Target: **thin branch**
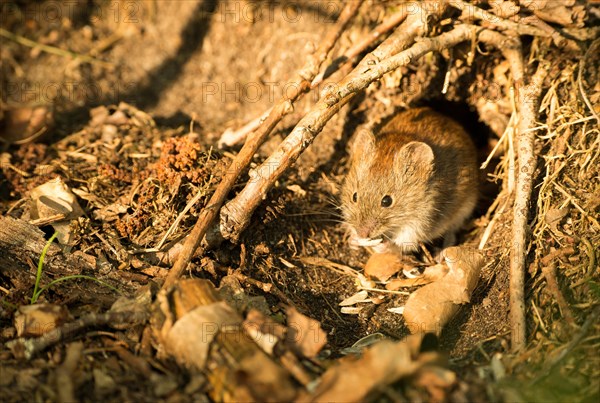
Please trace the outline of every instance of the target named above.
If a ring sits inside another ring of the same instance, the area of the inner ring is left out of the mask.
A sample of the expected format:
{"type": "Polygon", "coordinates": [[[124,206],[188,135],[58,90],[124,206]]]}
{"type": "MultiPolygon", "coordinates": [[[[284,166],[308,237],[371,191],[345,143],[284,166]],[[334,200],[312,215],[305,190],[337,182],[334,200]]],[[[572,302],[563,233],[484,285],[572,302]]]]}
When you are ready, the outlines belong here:
{"type": "Polygon", "coordinates": [[[560,290],[556,276],[557,269],[556,264],[553,260],[547,265],[542,265],[542,272],[546,280],[546,284],[548,289],[555,299],[566,322],[571,326],[575,326],[576,324],[573,314],[563,294],[560,290]]]}
{"type": "MultiPolygon", "coordinates": [[[[394,28],[406,18],[408,9],[402,6],[399,11],[376,27],[373,31],[362,40],[347,50],[344,54],[335,60],[319,74],[315,78],[311,84],[311,90],[317,88],[324,80],[328,76],[339,70],[344,66],[350,63],[352,59],[363,52],[383,35],[394,28]],[[345,62],[341,64],[340,60],[345,62]]],[[[260,116],[252,120],[235,131],[229,128],[222,133],[219,139],[218,147],[228,146],[232,146],[244,140],[248,135],[259,127],[263,121],[267,119],[272,110],[272,106],[260,116]]]]}
{"type": "Polygon", "coordinates": [[[179,278],[187,266],[210,226],[218,214],[219,210],[240,174],[246,169],[256,151],[283,116],[292,111],[292,104],[301,93],[308,90],[311,82],[319,71],[322,64],[347,25],[354,16],[363,1],[352,1],[347,3],[334,28],[325,38],[318,49],[311,55],[303,68],[298,72],[298,76],[285,88],[294,88],[294,92],[288,97],[283,97],[275,106],[260,128],[250,136],[228,169],[208,203],[201,213],[189,236],[187,237],[182,249],[164,284],[163,289],[170,288],[179,278]]]}
{"type": "Polygon", "coordinates": [[[397,26],[399,24],[406,19],[409,11],[407,7],[401,7],[400,10],[375,28],[372,32],[361,41],[348,49],[344,55],[335,60],[321,73],[316,77],[311,86],[312,88],[316,88],[318,86],[328,77],[338,70],[342,70],[344,66],[351,65],[353,57],[354,58],[363,52],[381,36],[397,26]],[[344,60],[344,64],[340,62],[344,60]]]}
{"type": "Polygon", "coordinates": [[[23,358],[28,360],[38,353],[53,345],[79,334],[88,328],[93,327],[111,326],[117,328],[124,325],[138,324],[146,322],[148,315],[146,312],[138,311],[126,311],[110,312],[103,313],[92,313],[58,327],[39,337],[31,338],[26,338],[22,337],[7,342],[6,345],[13,353],[18,358],[23,358]]]}
{"type": "Polygon", "coordinates": [[[527,24],[514,22],[510,20],[504,19],[492,13],[461,0],[450,0],[449,5],[458,9],[466,13],[468,18],[473,19],[481,20],[505,30],[513,31],[519,35],[525,35],[545,37],[551,36],[548,32],[538,27],[529,25],[527,24]]]}
{"type": "Polygon", "coordinates": [[[534,153],[535,133],[532,129],[537,118],[543,81],[548,73],[549,67],[548,62],[540,61],[537,71],[527,85],[523,86],[523,67],[513,73],[513,78],[521,77],[519,81],[515,80],[518,97],[519,117],[517,141],[518,166],[514,208],[512,244],[510,256],[510,313],[512,333],[511,342],[512,351],[516,351],[524,349],[526,342],[525,287],[525,270],[527,250],[527,241],[529,210],[533,184],[533,174],[538,163],[534,153]],[[523,88],[519,91],[519,82],[523,88]]]}
{"type": "Polygon", "coordinates": [[[524,64],[519,37],[511,37],[492,31],[487,31],[480,35],[480,41],[499,47],[509,64],[513,80],[517,110],[513,114],[511,121],[517,121],[517,134],[516,147],[518,159],[517,180],[513,210],[513,227],[512,246],[510,252],[510,295],[511,347],[514,352],[525,348],[526,339],[525,291],[524,287],[525,277],[525,268],[527,249],[527,228],[533,181],[533,174],[537,163],[534,153],[535,132],[531,129],[534,125],[537,117],[543,81],[548,72],[549,65],[541,60],[536,72],[529,83],[525,86],[524,73],[524,64]]]}

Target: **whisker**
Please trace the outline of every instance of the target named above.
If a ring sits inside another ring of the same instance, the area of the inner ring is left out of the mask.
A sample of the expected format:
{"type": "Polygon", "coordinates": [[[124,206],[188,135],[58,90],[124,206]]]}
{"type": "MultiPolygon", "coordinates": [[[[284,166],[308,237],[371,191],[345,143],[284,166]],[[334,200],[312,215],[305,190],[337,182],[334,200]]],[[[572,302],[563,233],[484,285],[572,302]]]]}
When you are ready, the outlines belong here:
{"type": "Polygon", "coordinates": [[[312,210],[308,210],[301,212],[303,213],[289,213],[299,215],[307,213],[323,215],[328,215],[342,216],[341,211],[337,210],[327,209],[310,209],[312,210]]]}
{"type": "Polygon", "coordinates": [[[341,201],[337,199],[332,196],[328,196],[323,199],[326,201],[326,202],[335,206],[339,206],[341,202],[341,201]]]}
{"type": "Polygon", "coordinates": [[[284,216],[289,217],[318,217],[319,220],[324,221],[333,221],[341,223],[345,222],[342,217],[338,217],[326,214],[319,214],[304,213],[300,214],[287,214],[284,216]]]}
{"type": "Polygon", "coordinates": [[[284,216],[289,217],[318,217],[319,220],[326,221],[332,221],[342,223],[344,222],[344,218],[342,214],[338,211],[326,210],[311,210],[295,213],[284,213],[284,216]]]}

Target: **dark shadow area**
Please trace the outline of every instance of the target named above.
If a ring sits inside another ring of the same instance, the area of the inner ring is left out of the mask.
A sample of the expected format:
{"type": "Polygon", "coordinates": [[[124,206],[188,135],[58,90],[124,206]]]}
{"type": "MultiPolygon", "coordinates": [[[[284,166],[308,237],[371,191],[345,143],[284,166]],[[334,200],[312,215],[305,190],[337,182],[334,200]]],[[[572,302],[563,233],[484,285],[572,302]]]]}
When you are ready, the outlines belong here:
{"type": "MultiPolygon", "coordinates": [[[[211,26],[211,18],[219,4],[218,0],[205,0],[199,3],[193,14],[182,31],[182,41],[180,47],[174,56],[165,60],[144,79],[144,85],[138,84],[128,87],[126,92],[118,94],[118,100],[110,94],[79,107],[67,110],[57,110],[56,116],[57,126],[62,128],[60,135],[70,133],[77,130],[81,125],[89,120],[89,109],[95,106],[113,104],[120,101],[128,102],[141,109],[151,108],[158,103],[162,94],[177,80],[186,64],[196,52],[200,51],[211,26]]],[[[174,121],[181,122],[181,116],[173,116],[174,121]]],[[[90,85],[93,86],[93,78],[89,77],[90,85]]]]}
{"type": "Polygon", "coordinates": [[[195,53],[201,50],[204,41],[210,29],[211,25],[212,16],[216,9],[219,0],[204,0],[197,8],[185,27],[182,32],[182,42],[180,47],[174,58],[165,61],[146,78],[147,84],[140,88],[136,91],[138,99],[140,100],[136,106],[142,109],[147,109],[156,105],[159,101],[161,96],[176,80],[181,75],[183,68],[195,53]]]}
{"type": "MultiPolygon", "coordinates": [[[[489,144],[491,138],[495,137],[492,131],[485,123],[480,120],[477,112],[469,107],[467,103],[449,101],[443,98],[438,98],[422,102],[422,106],[428,106],[445,115],[453,119],[462,125],[470,136],[476,146],[478,154],[478,163],[481,164],[485,161],[490,151],[489,144]]],[[[479,193],[479,199],[475,210],[472,216],[480,216],[485,214],[500,192],[499,184],[492,182],[488,179],[488,174],[493,172],[499,160],[497,159],[492,159],[485,170],[480,170],[479,193]]]]}
{"type": "MultiPolygon", "coordinates": [[[[81,106],[63,109],[58,107],[55,112],[56,126],[61,128],[60,133],[55,133],[55,138],[71,133],[80,129],[81,125],[89,120],[89,109],[97,106],[113,104],[123,101],[131,104],[143,110],[150,109],[158,104],[162,96],[177,80],[181,75],[185,66],[196,53],[200,52],[211,28],[213,21],[213,16],[220,11],[227,12],[231,7],[224,3],[217,0],[204,0],[198,4],[191,17],[182,31],[182,40],[181,45],[173,57],[166,59],[140,82],[127,86],[126,91],[116,94],[109,92],[93,99],[81,106]]],[[[326,23],[334,23],[342,9],[342,5],[335,3],[284,1],[266,1],[254,3],[252,7],[259,8],[265,3],[269,9],[287,10],[286,15],[293,21],[294,16],[301,15],[305,16],[309,15],[326,23]]],[[[190,118],[183,113],[167,117],[159,118],[160,123],[170,127],[174,125],[189,124],[190,118]]],[[[77,25],[90,18],[91,1],[87,1],[88,7],[81,7],[77,14],[77,25]]],[[[95,78],[90,71],[82,80],[91,88],[95,88],[95,78]]]]}
{"type": "Polygon", "coordinates": [[[423,104],[430,107],[443,114],[455,120],[463,126],[472,139],[477,149],[480,150],[487,146],[492,135],[490,128],[484,123],[480,121],[478,113],[472,109],[465,103],[449,101],[442,98],[425,101],[423,104]]]}
{"type": "MultiPolygon", "coordinates": [[[[158,116],[154,118],[157,125],[163,127],[170,127],[189,126],[192,119],[191,116],[179,110],[178,112],[170,116],[158,116]]],[[[198,131],[202,126],[200,121],[194,121],[194,131],[198,131]]]]}

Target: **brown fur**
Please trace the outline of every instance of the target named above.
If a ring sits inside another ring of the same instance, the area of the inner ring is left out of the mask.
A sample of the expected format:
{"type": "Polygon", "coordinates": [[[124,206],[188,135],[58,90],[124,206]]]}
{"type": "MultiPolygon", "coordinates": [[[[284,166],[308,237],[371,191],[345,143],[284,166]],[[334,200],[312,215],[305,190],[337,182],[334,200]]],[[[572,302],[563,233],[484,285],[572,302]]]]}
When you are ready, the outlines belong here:
{"type": "Polygon", "coordinates": [[[413,231],[414,235],[404,237],[415,243],[431,240],[459,228],[471,213],[477,198],[478,171],[475,148],[469,136],[460,125],[451,119],[428,108],[417,108],[398,113],[374,136],[368,132],[358,134],[352,150],[351,166],[342,190],[342,208],[346,222],[355,230],[360,238],[377,238],[382,236],[393,241],[395,234],[413,231]],[[381,199],[386,195],[393,197],[393,204],[387,208],[381,206],[381,199]],[[357,204],[352,201],[352,196],[356,191],[358,198],[357,204]]]}

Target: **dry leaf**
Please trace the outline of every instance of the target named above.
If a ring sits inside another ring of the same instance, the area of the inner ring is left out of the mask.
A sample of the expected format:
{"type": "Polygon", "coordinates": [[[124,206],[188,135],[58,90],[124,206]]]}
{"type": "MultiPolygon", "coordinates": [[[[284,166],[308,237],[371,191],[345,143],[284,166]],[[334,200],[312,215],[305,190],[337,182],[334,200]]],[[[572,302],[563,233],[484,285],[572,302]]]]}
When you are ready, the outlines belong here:
{"type": "MultiPolygon", "coordinates": [[[[115,221],[119,219],[119,215],[127,212],[128,206],[121,203],[117,202],[98,208],[93,211],[93,216],[95,220],[101,221],[106,223],[115,221]]],[[[84,197],[78,192],[78,196],[86,200],[90,200],[84,197]]]]}
{"type": "Polygon", "coordinates": [[[286,328],[278,323],[271,320],[265,316],[259,311],[255,309],[251,309],[248,313],[246,318],[243,323],[243,328],[246,334],[250,336],[254,341],[264,351],[270,355],[272,355],[274,346],[280,341],[284,339],[286,332],[286,328]]]}
{"type": "Polygon", "coordinates": [[[433,332],[439,335],[443,327],[458,310],[458,304],[469,302],[471,294],[477,283],[483,263],[483,257],[476,251],[458,247],[451,247],[443,251],[444,262],[448,267],[448,274],[439,280],[424,286],[411,294],[406,303],[403,315],[411,333],[428,332],[433,332]]]}
{"type": "Polygon", "coordinates": [[[240,379],[235,382],[235,401],[292,401],[296,395],[296,390],[291,384],[287,382],[287,378],[281,378],[281,370],[263,354],[254,354],[241,361],[237,372],[240,379]]]}
{"type": "Polygon", "coordinates": [[[340,308],[340,312],[344,314],[358,315],[362,309],[361,307],[347,306],[340,308]]]}
{"type": "Polygon", "coordinates": [[[35,188],[31,192],[31,197],[30,214],[33,221],[40,225],[44,222],[51,223],[55,231],[58,232],[57,238],[61,244],[69,244],[71,239],[70,221],[75,219],[83,215],[83,211],[79,205],[75,196],[61,178],[57,177],[35,188]]]}
{"type": "Polygon", "coordinates": [[[327,341],[327,335],[321,328],[319,322],[302,314],[292,307],[286,308],[288,331],[286,341],[293,349],[299,352],[304,356],[310,358],[315,357],[327,341]]]}
{"type": "Polygon", "coordinates": [[[364,290],[362,290],[345,299],[339,303],[339,306],[343,307],[355,305],[357,303],[366,302],[370,302],[370,299],[368,297],[368,292],[364,290]]]}
{"type": "Polygon", "coordinates": [[[364,271],[367,276],[374,277],[381,281],[385,281],[401,270],[405,268],[405,265],[402,260],[400,255],[392,253],[378,253],[371,255],[365,266],[364,271]]]}
{"type": "Polygon", "coordinates": [[[16,329],[19,337],[34,337],[41,336],[57,328],[66,322],[70,318],[70,314],[65,306],[46,303],[42,304],[28,305],[20,306],[15,314],[14,323],[16,329]]]}
{"type": "Polygon", "coordinates": [[[192,369],[202,371],[210,385],[208,393],[214,401],[291,401],[297,393],[289,373],[260,349],[243,329],[242,319],[238,312],[220,299],[214,286],[207,280],[192,279],[179,281],[172,289],[160,291],[156,299],[152,321],[153,333],[156,338],[159,357],[173,356],[179,364],[192,369]]]}
{"type": "Polygon", "coordinates": [[[163,343],[166,351],[174,357],[181,364],[189,368],[194,368],[203,369],[207,358],[210,346],[215,336],[229,326],[238,326],[239,320],[237,313],[230,308],[226,302],[221,301],[204,306],[199,306],[176,321],[166,334],[163,343]]]}
{"type": "Polygon", "coordinates": [[[549,209],[544,216],[544,220],[548,225],[553,233],[557,235],[563,235],[561,231],[559,230],[558,226],[563,218],[568,214],[570,210],[568,206],[567,206],[560,209],[554,208],[549,209]]]}
{"type": "Polygon", "coordinates": [[[425,364],[438,360],[438,355],[434,353],[427,353],[419,355],[415,351],[415,338],[421,339],[416,336],[412,336],[400,342],[385,340],[378,343],[367,349],[362,357],[357,359],[350,357],[338,360],[338,364],[328,369],[321,378],[319,385],[313,394],[309,396],[302,396],[299,401],[342,401],[347,402],[364,401],[370,392],[381,389],[401,379],[412,375],[425,364]]]}

